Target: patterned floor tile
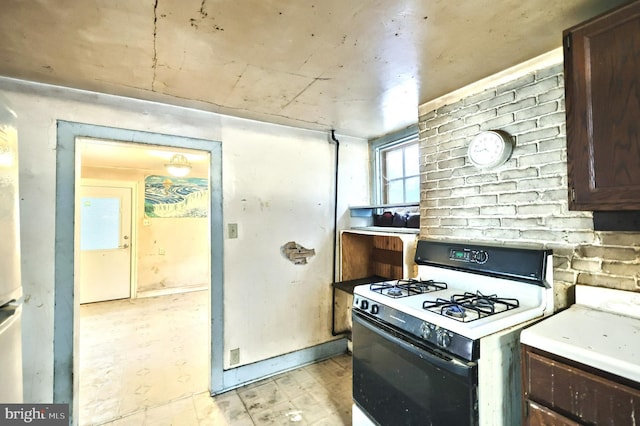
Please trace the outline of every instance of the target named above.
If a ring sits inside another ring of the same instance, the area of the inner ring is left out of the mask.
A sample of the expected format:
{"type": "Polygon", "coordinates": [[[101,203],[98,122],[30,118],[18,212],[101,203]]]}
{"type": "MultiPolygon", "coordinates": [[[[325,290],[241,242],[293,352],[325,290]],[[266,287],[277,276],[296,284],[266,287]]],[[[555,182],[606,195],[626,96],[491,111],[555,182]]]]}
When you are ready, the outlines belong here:
{"type": "Polygon", "coordinates": [[[303,367],[212,397],[208,393],[208,292],[194,292],[146,299],[126,300],[82,305],[80,311],[80,425],[139,426],[242,426],[287,425],[339,426],[351,424],[351,356],[346,354],[303,367]]]}

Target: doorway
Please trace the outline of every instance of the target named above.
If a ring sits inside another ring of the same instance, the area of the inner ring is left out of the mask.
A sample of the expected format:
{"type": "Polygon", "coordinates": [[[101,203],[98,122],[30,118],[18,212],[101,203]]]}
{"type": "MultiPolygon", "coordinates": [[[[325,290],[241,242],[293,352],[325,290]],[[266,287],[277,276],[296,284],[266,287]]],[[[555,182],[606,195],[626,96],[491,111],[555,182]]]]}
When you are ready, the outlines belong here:
{"type": "Polygon", "coordinates": [[[202,362],[208,358],[208,305],[210,245],[207,237],[209,209],[208,197],[209,153],[173,147],[133,144],[104,139],[78,138],[80,186],[76,186],[76,266],[80,272],[77,284],[79,304],[78,329],[80,425],[100,423],[130,416],[151,406],[208,390],[207,366],[202,362]],[[189,160],[189,176],[174,177],[164,168],[176,154],[189,160]],[[137,289],[159,288],[163,293],[141,299],[137,289]],[[187,328],[198,334],[187,342],[181,341],[187,328]],[[192,291],[194,279],[198,285],[199,295],[192,291]]]}
{"type": "Polygon", "coordinates": [[[223,360],[222,352],[223,332],[223,303],[222,299],[223,255],[222,188],[222,156],[221,143],[216,141],[69,122],[59,120],[57,124],[56,213],[54,342],[54,402],[70,404],[71,423],[78,424],[79,415],[79,362],[77,340],[79,336],[79,302],[75,300],[74,277],[77,273],[74,238],[75,190],[79,186],[80,174],[75,167],[80,163],[76,156],[78,149],[78,139],[84,137],[117,141],[128,144],[140,144],[149,146],[178,147],[203,151],[209,153],[209,216],[206,221],[209,225],[208,238],[210,242],[209,263],[210,291],[208,297],[208,323],[211,333],[208,337],[209,343],[209,385],[211,392],[222,388],[223,360]]]}

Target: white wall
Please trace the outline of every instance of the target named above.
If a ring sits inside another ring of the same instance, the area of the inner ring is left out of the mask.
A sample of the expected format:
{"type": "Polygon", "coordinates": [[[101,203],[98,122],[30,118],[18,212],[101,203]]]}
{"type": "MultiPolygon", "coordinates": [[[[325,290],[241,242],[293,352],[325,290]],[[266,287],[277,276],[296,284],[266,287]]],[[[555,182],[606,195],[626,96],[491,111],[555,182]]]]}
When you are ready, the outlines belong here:
{"type": "MultiPolygon", "coordinates": [[[[53,327],[56,172],[56,119],[219,141],[223,148],[223,211],[225,223],[238,223],[239,239],[224,240],[225,368],[229,366],[229,350],[240,348],[240,365],[261,360],[331,340],[331,307],[334,158],[335,150],[328,134],[251,121],[183,108],[0,78],[0,87],[18,116],[20,168],[22,259],[25,307],[23,328],[24,350],[25,402],[51,402],[53,395],[53,327]],[[317,251],[306,266],[295,266],[281,255],[280,247],[290,240],[317,251]]],[[[365,140],[337,135],[341,143],[339,207],[340,227],[348,225],[347,205],[368,203],[368,175],[367,144],[365,140]]]]}

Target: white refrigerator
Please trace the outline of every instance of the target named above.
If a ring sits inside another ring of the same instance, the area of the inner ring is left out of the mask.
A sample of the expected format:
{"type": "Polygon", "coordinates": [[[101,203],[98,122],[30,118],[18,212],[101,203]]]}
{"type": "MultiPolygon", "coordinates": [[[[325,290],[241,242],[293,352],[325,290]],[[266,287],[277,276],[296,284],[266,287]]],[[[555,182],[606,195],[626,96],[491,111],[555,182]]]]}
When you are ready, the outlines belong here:
{"type": "Polygon", "coordinates": [[[0,403],[23,403],[22,342],[21,320],[22,312],[22,295],[20,259],[19,198],[18,175],[18,140],[15,122],[16,116],[0,93],[0,385],[0,403]]]}

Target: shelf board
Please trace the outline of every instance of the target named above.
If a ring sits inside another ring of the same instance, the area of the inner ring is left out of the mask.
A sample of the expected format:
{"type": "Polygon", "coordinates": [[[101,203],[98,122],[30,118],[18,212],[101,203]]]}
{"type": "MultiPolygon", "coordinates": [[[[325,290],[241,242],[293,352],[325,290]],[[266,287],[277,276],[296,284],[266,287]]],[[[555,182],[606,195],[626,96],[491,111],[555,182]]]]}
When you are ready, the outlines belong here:
{"type": "Polygon", "coordinates": [[[410,207],[419,207],[419,202],[415,202],[411,203],[387,204],[372,205],[356,206],[351,206],[348,208],[352,210],[369,209],[380,209],[389,208],[389,209],[393,208],[410,207]]]}
{"type": "Polygon", "coordinates": [[[370,284],[389,280],[390,279],[376,275],[367,277],[338,282],[334,282],[333,285],[336,289],[344,291],[349,294],[353,294],[354,288],[359,285],[370,284]]]}
{"type": "Polygon", "coordinates": [[[367,231],[383,233],[388,234],[420,234],[420,228],[394,227],[368,226],[364,226],[362,227],[353,227],[349,229],[345,229],[345,231],[353,230],[356,231],[367,231]]]}

